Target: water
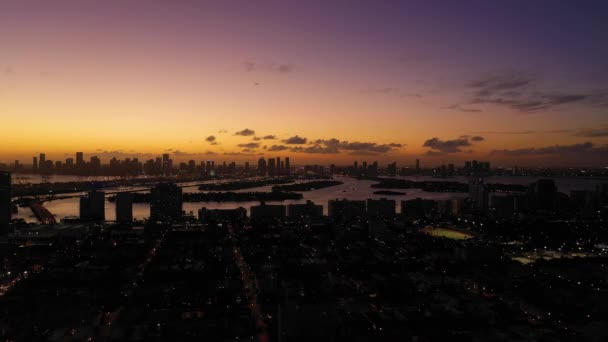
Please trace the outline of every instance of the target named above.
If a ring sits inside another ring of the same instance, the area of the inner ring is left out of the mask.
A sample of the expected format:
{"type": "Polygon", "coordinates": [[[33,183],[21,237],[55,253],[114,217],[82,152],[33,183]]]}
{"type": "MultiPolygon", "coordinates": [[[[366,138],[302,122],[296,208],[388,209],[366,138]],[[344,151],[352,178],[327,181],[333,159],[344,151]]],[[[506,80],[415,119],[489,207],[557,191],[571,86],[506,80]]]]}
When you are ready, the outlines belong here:
{"type": "MultiPolygon", "coordinates": [[[[436,200],[468,197],[466,193],[441,193],[425,192],[419,189],[375,189],[370,187],[376,181],[361,180],[345,177],[336,177],[336,180],[344,182],[344,184],[312,191],[302,192],[304,199],[300,200],[291,200],[280,202],[267,202],[271,204],[278,204],[305,203],[307,199],[323,206],[326,215],[328,200],[345,198],[353,200],[358,200],[386,198],[394,199],[397,204],[395,209],[400,210],[400,201],[412,199],[417,197],[436,200]],[[389,196],[372,194],[378,190],[392,190],[407,193],[403,196],[389,196]]],[[[43,205],[60,220],[66,217],[79,215],[79,200],[77,197],[50,201],[43,205]]],[[[252,205],[259,205],[257,201],[249,202],[187,202],[183,204],[183,209],[196,215],[201,206],[213,209],[223,209],[243,207],[249,210],[252,205]]],[[[559,191],[568,193],[572,190],[593,190],[597,184],[603,180],[574,178],[559,178],[555,180],[559,191]]],[[[517,184],[527,185],[537,180],[537,177],[516,177],[494,176],[485,178],[487,183],[517,184]]],[[[138,203],[133,205],[133,216],[137,219],[144,219],[149,217],[150,211],[149,203],[138,203]]],[[[440,181],[445,180],[463,182],[467,181],[467,177],[458,177],[443,179],[422,176],[420,177],[397,177],[417,181],[440,181]]],[[[37,222],[28,208],[20,208],[20,213],[13,218],[23,218],[30,222],[37,222]]],[[[105,207],[107,220],[115,220],[115,204],[107,201],[105,207]]],[[[260,191],[271,191],[272,185],[249,189],[237,190],[235,192],[260,191]]],[[[200,192],[197,186],[185,186],[182,191],[189,193],[194,192],[200,192]]],[[[117,189],[104,189],[109,192],[117,189]]]]}

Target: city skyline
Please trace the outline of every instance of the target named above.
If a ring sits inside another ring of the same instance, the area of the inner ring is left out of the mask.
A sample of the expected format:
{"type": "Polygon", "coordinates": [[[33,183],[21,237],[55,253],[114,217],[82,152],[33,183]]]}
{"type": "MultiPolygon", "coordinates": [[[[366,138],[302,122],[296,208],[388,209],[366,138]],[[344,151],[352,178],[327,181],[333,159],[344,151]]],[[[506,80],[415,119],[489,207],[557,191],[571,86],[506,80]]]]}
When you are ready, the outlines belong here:
{"type": "Polygon", "coordinates": [[[605,167],[608,156],[608,49],[603,42],[607,28],[604,3],[595,1],[555,4],[548,2],[500,4],[472,1],[456,4],[448,2],[345,2],[306,4],[275,2],[234,6],[221,2],[149,2],[145,5],[113,1],[103,3],[8,1],[1,6],[0,24],[3,52],[0,56],[0,102],[6,144],[0,147],[0,163],[30,162],[32,156],[44,151],[52,160],[63,159],[77,147],[89,156],[96,155],[103,159],[134,157],[142,159],[170,152],[177,161],[210,159],[248,161],[289,154],[302,163],[348,164],[355,159],[412,165],[416,158],[436,165],[480,158],[504,166],[579,166],[605,167]]]}

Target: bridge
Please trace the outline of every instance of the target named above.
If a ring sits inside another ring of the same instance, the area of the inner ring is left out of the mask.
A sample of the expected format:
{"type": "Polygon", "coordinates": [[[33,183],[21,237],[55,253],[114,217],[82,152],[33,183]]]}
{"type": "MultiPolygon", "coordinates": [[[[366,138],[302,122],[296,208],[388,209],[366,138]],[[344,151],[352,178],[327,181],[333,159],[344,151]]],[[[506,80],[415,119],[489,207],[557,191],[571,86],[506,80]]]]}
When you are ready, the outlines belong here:
{"type": "Polygon", "coordinates": [[[40,201],[36,200],[32,200],[29,202],[29,206],[34,214],[41,223],[46,224],[53,224],[57,223],[56,218],[52,215],[48,209],[44,207],[40,201]]]}

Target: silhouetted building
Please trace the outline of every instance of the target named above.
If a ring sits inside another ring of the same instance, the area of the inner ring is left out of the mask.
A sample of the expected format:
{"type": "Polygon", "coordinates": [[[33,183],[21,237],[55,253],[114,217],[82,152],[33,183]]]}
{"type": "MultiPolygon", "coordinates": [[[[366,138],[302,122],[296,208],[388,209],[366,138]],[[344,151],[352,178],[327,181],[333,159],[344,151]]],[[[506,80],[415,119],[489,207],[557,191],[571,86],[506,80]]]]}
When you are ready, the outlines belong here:
{"type": "Polygon", "coordinates": [[[38,171],[38,157],[33,157],[32,168],[33,172],[34,172],[38,171]]]}
{"type": "Polygon", "coordinates": [[[287,211],[288,217],[293,218],[315,218],[315,219],[323,217],[323,206],[314,204],[312,201],[308,201],[304,204],[289,204],[287,207],[287,211]]]}
{"type": "Polygon", "coordinates": [[[90,221],[101,222],[105,221],[105,193],[103,192],[92,190],[85,196],[80,197],[80,219],[83,221],[90,221]]]}
{"type": "Polygon", "coordinates": [[[487,210],[488,204],[488,195],[489,193],[482,177],[473,177],[469,182],[469,198],[471,205],[471,209],[478,212],[483,212],[487,210]]]}
{"type": "Polygon", "coordinates": [[[528,189],[528,196],[530,203],[531,208],[535,210],[546,211],[555,211],[557,204],[557,188],[553,179],[540,179],[532,184],[531,183],[528,189]]]}
{"type": "Polygon", "coordinates": [[[419,219],[429,215],[434,212],[435,208],[435,201],[417,198],[405,201],[401,201],[401,215],[405,218],[413,220],[419,219]]]}
{"type": "Polygon", "coordinates": [[[275,176],[276,174],[275,158],[269,158],[267,162],[267,171],[269,176],[275,176]]]}
{"type": "Polygon", "coordinates": [[[367,213],[368,217],[373,218],[391,218],[396,215],[396,211],[395,207],[396,203],[395,200],[391,200],[383,198],[379,199],[367,199],[367,213]]]}
{"type": "Polygon", "coordinates": [[[11,174],[8,172],[0,172],[0,236],[8,234],[10,225],[12,211],[11,194],[11,174]]]}
{"type": "Polygon", "coordinates": [[[83,152],[76,152],[76,166],[80,168],[82,168],[84,165],[84,156],[83,152]]]}
{"type": "Polygon", "coordinates": [[[396,162],[392,162],[394,163],[389,163],[387,167],[387,172],[389,176],[395,176],[397,172],[397,166],[396,162]]]}
{"type": "Polygon", "coordinates": [[[168,222],[181,220],[183,212],[182,207],[182,189],[174,183],[158,183],[151,191],[150,216],[151,220],[168,222]]]}
{"type": "Polygon", "coordinates": [[[366,202],[362,200],[351,200],[343,199],[341,200],[337,199],[335,200],[330,200],[328,203],[328,211],[329,217],[335,220],[339,220],[348,221],[365,216],[366,214],[366,202]]]}
{"type": "Polygon", "coordinates": [[[133,194],[128,192],[120,192],[116,194],[116,202],[115,200],[116,208],[116,221],[122,223],[131,223],[133,220],[133,210],[132,206],[133,202],[132,197],[133,199],[133,194]]]}
{"type": "Polygon", "coordinates": [[[242,222],[246,219],[247,213],[245,208],[241,207],[234,209],[208,209],[204,207],[198,210],[198,218],[200,223],[213,223],[230,222],[234,223],[238,222],[242,222]]]}
{"type": "Polygon", "coordinates": [[[266,176],[266,161],[264,158],[260,158],[259,160],[258,158],[258,175],[261,176],[266,176]]]}
{"type": "Polygon", "coordinates": [[[286,207],[283,205],[269,205],[262,203],[261,205],[255,206],[251,206],[251,216],[250,214],[252,220],[266,220],[281,219],[286,216],[286,207]]]}
{"type": "Polygon", "coordinates": [[[44,153],[40,153],[39,156],[38,165],[38,169],[39,171],[43,171],[46,167],[47,166],[46,161],[46,156],[44,153]]]}
{"type": "Polygon", "coordinates": [[[291,158],[287,157],[285,159],[285,173],[286,175],[290,175],[291,173],[290,159],[291,158]]]}
{"type": "Polygon", "coordinates": [[[503,195],[493,194],[490,198],[489,206],[493,214],[498,218],[509,218],[518,212],[520,200],[517,195],[503,195]]]}

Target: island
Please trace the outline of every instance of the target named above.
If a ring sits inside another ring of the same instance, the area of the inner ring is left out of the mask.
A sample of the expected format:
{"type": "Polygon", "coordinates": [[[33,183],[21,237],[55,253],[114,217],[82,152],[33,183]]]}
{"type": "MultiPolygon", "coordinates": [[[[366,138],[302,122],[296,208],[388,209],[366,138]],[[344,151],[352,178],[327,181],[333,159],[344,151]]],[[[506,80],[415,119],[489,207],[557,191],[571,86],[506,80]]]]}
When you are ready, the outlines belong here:
{"type": "Polygon", "coordinates": [[[295,180],[289,177],[284,177],[280,178],[271,178],[252,180],[230,181],[232,182],[214,183],[202,184],[199,186],[199,190],[207,190],[224,191],[246,189],[260,187],[269,185],[288,184],[293,183],[295,180]]]}
{"type": "Polygon", "coordinates": [[[279,186],[275,186],[271,189],[274,191],[294,191],[298,192],[315,190],[325,188],[340,185],[344,183],[339,181],[325,180],[315,181],[286,185],[279,186]]]}

